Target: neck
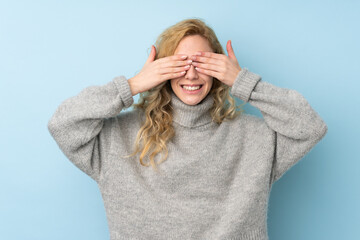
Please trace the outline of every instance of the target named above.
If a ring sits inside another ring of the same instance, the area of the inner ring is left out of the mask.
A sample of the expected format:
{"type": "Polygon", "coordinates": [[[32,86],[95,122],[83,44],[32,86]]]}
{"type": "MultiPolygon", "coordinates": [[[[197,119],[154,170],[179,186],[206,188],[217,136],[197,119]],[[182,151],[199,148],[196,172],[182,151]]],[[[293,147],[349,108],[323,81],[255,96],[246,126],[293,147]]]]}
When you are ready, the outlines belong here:
{"type": "Polygon", "coordinates": [[[196,105],[189,105],[185,104],[182,100],[178,98],[174,92],[171,92],[172,97],[171,102],[173,109],[173,121],[185,127],[193,128],[205,125],[213,121],[212,120],[210,110],[214,103],[213,97],[209,94],[199,103],[196,105]]]}

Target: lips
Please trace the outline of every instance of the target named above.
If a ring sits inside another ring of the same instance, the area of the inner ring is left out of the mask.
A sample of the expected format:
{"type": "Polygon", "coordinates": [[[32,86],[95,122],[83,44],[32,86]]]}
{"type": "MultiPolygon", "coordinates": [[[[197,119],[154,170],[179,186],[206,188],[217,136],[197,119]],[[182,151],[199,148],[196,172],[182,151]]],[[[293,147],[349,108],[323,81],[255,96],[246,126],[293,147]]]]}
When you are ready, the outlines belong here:
{"type": "Polygon", "coordinates": [[[194,84],[186,85],[188,84],[184,84],[180,85],[181,87],[186,86],[191,87],[198,86],[202,87],[204,85],[202,84],[194,84]]]}
{"type": "Polygon", "coordinates": [[[180,86],[187,86],[192,87],[197,86],[201,86],[204,84],[180,84],[180,86]]]}
{"type": "Polygon", "coordinates": [[[199,87],[199,90],[203,85],[204,84],[199,84],[195,85],[197,84],[193,84],[189,85],[185,84],[184,85],[180,85],[182,88],[187,87],[188,88],[199,87]]]}
{"type": "Polygon", "coordinates": [[[193,85],[192,87],[185,85],[184,85],[180,88],[183,88],[181,89],[187,93],[189,93],[194,94],[199,92],[202,91],[202,85],[193,85]]]}

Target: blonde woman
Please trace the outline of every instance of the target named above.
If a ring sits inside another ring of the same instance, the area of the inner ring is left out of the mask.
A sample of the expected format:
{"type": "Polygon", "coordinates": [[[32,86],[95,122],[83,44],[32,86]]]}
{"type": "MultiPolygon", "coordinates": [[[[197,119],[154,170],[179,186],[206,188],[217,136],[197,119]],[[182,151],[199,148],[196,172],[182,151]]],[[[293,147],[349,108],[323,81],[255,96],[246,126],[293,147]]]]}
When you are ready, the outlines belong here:
{"type": "Polygon", "coordinates": [[[226,44],[227,56],[224,52],[213,30],[201,20],[195,18],[181,21],[168,28],[160,35],[145,64],[138,74],[128,79],[124,76],[115,77],[105,85],[87,87],[77,95],[62,102],[48,123],[48,129],[63,152],[71,162],[97,182],[104,201],[111,239],[268,239],[267,226],[267,209],[271,185],[316,145],[327,133],[327,125],[312,108],[304,97],[295,90],[280,88],[262,80],[260,76],[239,65],[230,42],[226,44]],[[263,119],[243,112],[236,104],[234,96],[262,111],[263,119]],[[139,103],[135,105],[132,97],[140,93],[139,103]],[[121,111],[133,105],[132,111],[121,111]]]}

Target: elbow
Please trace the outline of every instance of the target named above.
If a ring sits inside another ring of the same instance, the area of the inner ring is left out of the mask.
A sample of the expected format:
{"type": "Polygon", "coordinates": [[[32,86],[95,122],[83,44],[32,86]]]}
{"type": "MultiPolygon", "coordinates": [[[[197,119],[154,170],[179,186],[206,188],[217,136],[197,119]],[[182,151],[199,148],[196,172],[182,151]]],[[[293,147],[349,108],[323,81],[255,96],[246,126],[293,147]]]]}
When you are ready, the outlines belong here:
{"type": "Polygon", "coordinates": [[[321,121],[321,125],[317,128],[315,130],[313,134],[313,139],[317,142],[318,142],[327,134],[328,128],[327,124],[323,121],[321,121]]]}
{"type": "Polygon", "coordinates": [[[319,141],[327,134],[328,128],[327,124],[320,118],[316,119],[318,120],[315,120],[311,123],[306,123],[308,124],[302,126],[300,131],[295,139],[311,142],[317,142],[319,141]]]}
{"type": "Polygon", "coordinates": [[[59,125],[54,117],[54,116],[48,121],[47,126],[47,128],[51,135],[54,137],[58,134],[55,133],[57,133],[59,128],[58,129],[58,125],[59,125]]]}
{"type": "Polygon", "coordinates": [[[324,121],[323,124],[321,128],[320,127],[319,135],[320,139],[324,137],[327,133],[328,131],[328,127],[326,123],[324,121]]]}

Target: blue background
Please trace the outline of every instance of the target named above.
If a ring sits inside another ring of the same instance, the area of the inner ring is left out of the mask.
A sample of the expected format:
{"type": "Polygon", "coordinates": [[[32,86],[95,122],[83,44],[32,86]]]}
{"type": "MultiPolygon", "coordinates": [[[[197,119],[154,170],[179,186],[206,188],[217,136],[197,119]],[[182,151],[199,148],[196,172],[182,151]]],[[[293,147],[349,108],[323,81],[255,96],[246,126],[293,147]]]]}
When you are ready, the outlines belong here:
{"type": "MultiPolygon", "coordinates": [[[[214,29],[225,51],[227,40],[231,40],[240,65],[262,76],[263,80],[282,87],[295,89],[305,97],[328,125],[328,134],[297,164],[290,169],[272,188],[268,216],[269,240],[360,239],[360,204],[359,117],[359,79],[360,5],[358,1],[188,1],[76,1],[0,1],[0,107],[1,111],[0,166],[1,195],[0,200],[0,239],[53,239],[108,239],[109,235],[102,198],[96,183],[72,164],[61,152],[47,130],[47,123],[57,107],[62,101],[78,93],[87,86],[104,84],[120,74],[130,78],[140,71],[158,35],[167,27],[183,19],[193,17],[201,18],[214,29]]],[[[261,116],[260,111],[246,103],[245,111],[261,116]]]]}

